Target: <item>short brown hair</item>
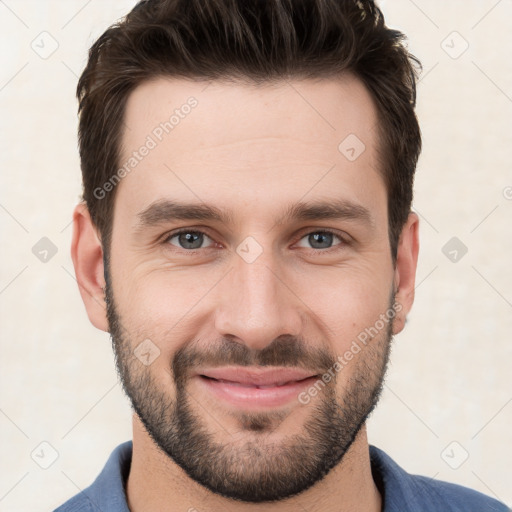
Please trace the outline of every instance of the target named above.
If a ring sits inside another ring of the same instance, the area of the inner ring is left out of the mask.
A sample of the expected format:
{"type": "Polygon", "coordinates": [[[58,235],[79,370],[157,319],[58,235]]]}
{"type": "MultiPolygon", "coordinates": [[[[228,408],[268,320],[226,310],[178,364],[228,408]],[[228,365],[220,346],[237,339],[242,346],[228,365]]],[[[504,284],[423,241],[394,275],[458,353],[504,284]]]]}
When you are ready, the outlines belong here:
{"type": "Polygon", "coordinates": [[[101,236],[104,251],[109,252],[116,187],[100,199],[95,192],[115,174],[119,164],[124,112],[128,95],[143,82],[161,75],[210,80],[228,78],[257,83],[293,78],[327,78],[350,72],[363,82],[374,99],[378,111],[382,170],[388,193],[389,235],[392,253],[395,258],[399,236],[411,208],[414,172],[421,148],[421,135],[414,109],[418,61],[404,48],[403,34],[386,26],[382,13],[372,0],[141,0],[126,17],[106,30],[90,49],[88,63],[79,80],[77,91],[79,102],[79,147],[83,180],[83,199],[101,236]]]}

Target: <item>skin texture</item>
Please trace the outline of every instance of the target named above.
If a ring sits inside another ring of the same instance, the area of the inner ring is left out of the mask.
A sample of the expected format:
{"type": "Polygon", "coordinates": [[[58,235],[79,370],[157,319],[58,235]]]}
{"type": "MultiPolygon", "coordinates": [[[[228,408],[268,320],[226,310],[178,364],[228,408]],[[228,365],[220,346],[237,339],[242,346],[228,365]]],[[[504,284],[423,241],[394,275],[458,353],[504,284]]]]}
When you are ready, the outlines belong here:
{"type": "Polygon", "coordinates": [[[282,82],[257,87],[249,84],[159,79],[141,85],[130,95],[126,109],[121,166],[147,140],[147,136],[192,96],[198,104],[117,184],[106,302],[102,245],[84,204],[75,209],[72,255],[81,292],[91,322],[100,329],[111,332],[123,384],[134,405],[134,453],[126,491],[131,511],[199,510],[210,511],[270,510],[381,511],[381,498],[372,479],[364,420],[377,399],[386,364],[391,335],[401,331],[413,301],[418,244],[418,218],[412,213],[402,232],[395,266],[389,246],[386,188],[379,169],[377,115],[371,97],[358,79],[348,75],[336,79],[282,82]],[[280,407],[242,410],[216,398],[206,390],[193,370],[229,361],[242,365],[287,364],[322,372],[347,351],[361,332],[375,324],[394,302],[400,306],[396,315],[307,405],[295,399],[280,407]],[[211,206],[228,211],[225,219],[168,220],[151,225],[141,223],[141,212],[162,199],[211,206]],[[298,219],[282,217],[292,205],[339,201],[350,205],[350,215],[337,218],[298,219]],[[184,228],[207,235],[200,249],[181,249],[175,231],[184,228]],[[351,133],[365,144],[365,151],[352,162],[337,147],[351,133]],[[182,450],[177,464],[164,450],[176,450],[180,439],[198,444],[198,459],[186,461],[195,451],[182,450]],[[133,354],[145,339],[159,356],[147,366],[133,354]],[[318,248],[309,234],[335,231],[330,248],[318,248]],[[285,481],[285,485],[253,485],[264,476],[285,481]],[[321,436],[329,424],[332,428],[331,445],[321,436]],[[240,248],[248,248],[255,261],[244,260],[240,248]],[[179,439],[161,449],[171,432],[179,439]],[[312,482],[303,475],[318,471],[312,482]],[[296,439],[304,450],[292,450],[296,439]],[[192,430],[201,437],[183,437],[192,430]],[[201,442],[210,441],[208,455],[201,442]]]}

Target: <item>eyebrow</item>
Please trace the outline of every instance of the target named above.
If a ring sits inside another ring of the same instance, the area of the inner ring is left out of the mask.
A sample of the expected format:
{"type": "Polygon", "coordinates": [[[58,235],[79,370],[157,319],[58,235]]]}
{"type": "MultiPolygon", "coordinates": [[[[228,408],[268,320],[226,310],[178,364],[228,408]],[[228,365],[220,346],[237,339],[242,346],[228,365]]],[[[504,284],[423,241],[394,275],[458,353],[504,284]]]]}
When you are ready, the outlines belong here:
{"type": "MultiPolygon", "coordinates": [[[[214,221],[225,224],[232,224],[234,216],[231,211],[203,203],[185,203],[166,199],[162,199],[151,204],[137,215],[138,221],[135,230],[139,231],[165,223],[180,220],[214,221]]],[[[278,219],[275,224],[296,221],[345,220],[358,221],[370,225],[374,225],[374,220],[369,210],[364,206],[345,200],[327,200],[311,202],[301,202],[290,205],[278,219]]]]}

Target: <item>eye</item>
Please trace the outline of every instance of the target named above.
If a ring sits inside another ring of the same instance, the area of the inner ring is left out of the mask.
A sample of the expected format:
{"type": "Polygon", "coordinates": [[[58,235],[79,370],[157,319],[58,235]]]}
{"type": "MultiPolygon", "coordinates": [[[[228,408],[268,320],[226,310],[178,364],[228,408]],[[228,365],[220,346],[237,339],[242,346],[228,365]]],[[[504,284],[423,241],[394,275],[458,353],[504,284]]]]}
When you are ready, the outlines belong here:
{"type": "Polygon", "coordinates": [[[170,244],[180,248],[189,250],[205,248],[210,246],[213,242],[213,240],[205,234],[199,231],[188,231],[184,230],[170,235],[166,240],[170,244]],[[206,243],[208,245],[202,245],[206,243]]]}
{"type": "Polygon", "coordinates": [[[301,238],[298,244],[299,247],[304,247],[316,249],[328,249],[336,245],[340,245],[343,241],[339,236],[332,232],[328,231],[315,231],[317,232],[312,232],[301,238]]]}

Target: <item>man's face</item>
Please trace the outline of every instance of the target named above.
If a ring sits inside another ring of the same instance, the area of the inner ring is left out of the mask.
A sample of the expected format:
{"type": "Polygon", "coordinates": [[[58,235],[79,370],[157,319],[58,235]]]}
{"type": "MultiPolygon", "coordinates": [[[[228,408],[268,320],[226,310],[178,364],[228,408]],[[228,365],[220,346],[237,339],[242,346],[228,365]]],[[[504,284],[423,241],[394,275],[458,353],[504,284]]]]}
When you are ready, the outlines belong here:
{"type": "Polygon", "coordinates": [[[369,95],[359,80],[347,76],[337,80],[283,82],[259,87],[215,82],[210,84],[160,79],[137,87],[127,102],[121,159],[121,166],[138,150],[137,162],[117,186],[107,287],[108,319],[123,384],[142,423],[159,447],[199,483],[224,496],[254,502],[283,499],[310,487],[340,462],[378,399],[388,355],[397,280],[388,240],[387,196],[377,152],[377,114],[369,95]],[[192,96],[194,108],[181,108],[167,134],[161,125],[192,96]]]}

